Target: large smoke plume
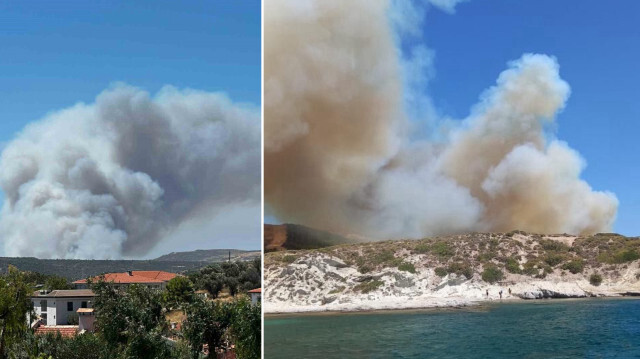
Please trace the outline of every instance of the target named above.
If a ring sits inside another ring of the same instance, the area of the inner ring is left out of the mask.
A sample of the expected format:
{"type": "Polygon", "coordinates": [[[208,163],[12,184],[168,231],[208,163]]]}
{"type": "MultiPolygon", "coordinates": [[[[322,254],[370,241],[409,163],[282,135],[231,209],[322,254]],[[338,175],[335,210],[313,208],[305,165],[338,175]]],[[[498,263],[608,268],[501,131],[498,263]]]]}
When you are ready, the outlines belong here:
{"type": "MultiPolygon", "coordinates": [[[[611,230],[619,202],[612,193],[595,191],[579,177],[585,165],[580,155],[551,134],[556,116],[563,108],[570,92],[569,85],[560,78],[557,60],[546,55],[527,54],[510,63],[494,85],[481,96],[468,118],[432,129],[439,134],[410,141],[415,113],[433,117],[428,97],[415,88],[416,84],[424,86],[427,79],[412,76],[430,66],[429,49],[417,47],[411,59],[404,58],[400,49],[398,31],[413,33],[421,17],[414,15],[419,3],[358,0],[270,0],[265,8],[265,198],[268,210],[280,220],[304,224],[347,234],[357,234],[375,238],[414,237],[470,231],[504,231],[519,229],[541,233],[587,233],[611,230]],[[421,105],[427,110],[416,111],[406,105],[421,105]]],[[[452,12],[457,1],[430,1],[435,5],[452,12]]],[[[438,123],[434,118],[420,118],[425,123],[438,123]]]]}
{"type": "Polygon", "coordinates": [[[69,258],[116,258],[143,254],[150,250],[166,233],[184,221],[203,212],[210,213],[235,205],[260,205],[260,127],[259,112],[255,109],[234,104],[222,94],[200,92],[191,90],[181,91],[167,87],[152,99],[146,92],[124,85],[118,85],[100,94],[94,104],[80,104],[49,115],[44,119],[30,125],[4,148],[0,162],[0,181],[5,197],[0,226],[6,255],[69,258]]]}

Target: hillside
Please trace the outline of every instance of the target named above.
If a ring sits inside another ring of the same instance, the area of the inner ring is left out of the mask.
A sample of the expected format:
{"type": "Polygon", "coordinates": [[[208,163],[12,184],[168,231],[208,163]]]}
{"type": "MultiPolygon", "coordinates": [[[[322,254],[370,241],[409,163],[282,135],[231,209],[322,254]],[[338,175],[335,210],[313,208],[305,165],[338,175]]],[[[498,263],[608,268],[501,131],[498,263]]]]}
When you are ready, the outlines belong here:
{"type": "Polygon", "coordinates": [[[404,240],[341,245],[318,249],[268,253],[265,257],[265,288],[264,307],[266,312],[291,312],[337,310],[341,311],[469,305],[485,300],[498,300],[501,289],[505,300],[552,298],[635,295],[640,294],[640,238],[608,234],[581,237],[568,235],[539,235],[515,231],[508,233],[475,233],[418,240],[404,240]]]}
{"type": "Polygon", "coordinates": [[[291,224],[274,225],[268,224],[264,224],[264,244],[265,252],[281,251],[286,250],[315,249],[342,244],[353,243],[357,241],[339,235],[324,231],[314,229],[306,226],[291,224]]]}
{"type": "Polygon", "coordinates": [[[231,249],[214,249],[210,250],[199,250],[183,252],[173,252],[162,256],[155,259],[155,261],[185,261],[208,262],[220,262],[229,260],[229,253],[232,261],[239,260],[246,261],[261,257],[261,253],[259,250],[254,251],[231,249]]]}
{"type": "Polygon", "coordinates": [[[80,260],[58,259],[40,259],[32,257],[0,257],[0,273],[6,273],[8,266],[12,265],[23,271],[31,271],[49,275],[56,275],[64,277],[71,281],[110,272],[122,272],[130,270],[159,270],[177,273],[183,273],[199,269],[213,263],[227,261],[230,250],[232,252],[232,260],[250,260],[260,257],[260,251],[246,251],[230,249],[221,249],[219,250],[199,250],[187,252],[176,252],[151,260],[80,260]]]}

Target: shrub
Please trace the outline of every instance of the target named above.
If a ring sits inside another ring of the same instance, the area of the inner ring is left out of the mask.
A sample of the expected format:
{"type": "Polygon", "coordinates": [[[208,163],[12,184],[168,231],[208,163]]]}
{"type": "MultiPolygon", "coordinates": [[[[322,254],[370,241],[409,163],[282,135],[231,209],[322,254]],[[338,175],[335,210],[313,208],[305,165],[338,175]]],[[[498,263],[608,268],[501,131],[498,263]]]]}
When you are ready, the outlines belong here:
{"type": "Polygon", "coordinates": [[[595,286],[599,286],[602,282],[603,279],[601,275],[597,273],[592,273],[589,279],[589,281],[590,283],[595,286]]]}
{"type": "Polygon", "coordinates": [[[490,283],[494,283],[500,281],[503,277],[503,272],[496,266],[492,264],[486,265],[482,273],[482,279],[486,282],[490,283]]]}
{"type": "Polygon", "coordinates": [[[298,257],[294,255],[284,255],[281,259],[282,262],[289,263],[293,263],[298,257]]]}
{"type": "Polygon", "coordinates": [[[363,274],[370,272],[373,268],[370,266],[366,264],[363,264],[358,267],[358,271],[363,274]]]}
{"type": "Polygon", "coordinates": [[[544,260],[548,265],[554,267],[563,262],[564,260],[564,255],[559,253],[549,253],[545,256],[544,260]]]}
{"type": "Polygon", "coordinates": [[[354,287],[354,290],[362,292],[364,294],[368,293],[375,290],[379,287],[385,283],[379,280],[374,280],[372,281],[364,282],[359,284],[354,287]]]}
{"type": "Polygon", "coordinates": [[[384,251],[376,253],[371,259],[373,264],[375,265],[382,264],[386,262],[390,262],[394,260],[395,258],[393,252],[389,250],[384,250],[384,251]]]}
{"type": "Polygon", "coordinates": [[[548,239],[544,239],[539,242],[542,248],[547,251],[568,251],[569,247],[565,244],[559,241],[552,240],[548,239]]]}
{"type": "Polygon", "coordinates": [[[518,261],[514,258],[507,258],[505,265],[505,268],[508,272],[516,274],[520,274],[522,271],[519,266],[519,265],[518,261]]]}
{"type": "Polygon", "coordinates": [[[416,252],[420,254],[424,254],[429,252],[431,247],[430,246],[428,243],[420,242],[422,243],[417,244],[414,249],[415,251],[416,252]]]}
{"type": "Polygon", "coordinates": [[[572,260],[566,263],[562,266],[562,269],[567,270],[574,274],[581,273],[584,268],[584,263],[582,259],[578,259],[576,260],[572,260]]]}
{"type": "Polygon", "coordinates": [[[471,267],[467,264],[460,262],[454,262],[449,265],[447,269],[448,274],[449,273],[454,273],[457,275],[462,275],[466,277],[467,279],[471,279],[473,276],[473,271],[471,267]]]}
{"type": "Polygon", "coordinates": [[[399,266],[398,264],[398,269],[402,271],[406,271],[412,273],[416,273],[416,271],[415,266],[411,263],[406,262],[402,262],[399,266]]]}
{"type": "Polygon", "coordinates": [[[640,255],[636,250],[632,249],[625,249],[627,250],[622,250],[617,252],[613,257],[614,263],[623,263],[635,261],[635,260],[640,259],[640,255]]]}
{"type": "Polygon", "coordinates": [[[435,274],[439,276],[439,277],[443,277],[447,275],[448,273],[447,269],[443,267],[439,267],[435,268],[435,274]]]}
{"type": "Polygon", "coordinates": [[[527,275],[531,276],[535,276],[539,274],[539,269],[535,266],[538,264],[537,260],[533,259],[532,259],[528,261],[523,265],[524,268],[522,272],[527,275]]]}
{"type": "Polygon", "coordinates": [[[477,259],[481,262],[488,262],[497,257],[497,252],[493,251],[489,251],[487,252],[483,252],[478,255],[477,259]]]}
{"type": "Polygon", "coordinates": [[[434,243],[431,247],[431,251],[437,256],[443,259],[451,257],[455,254],[455,251],[453,247],[446,242],[442,241],[441,241],[434,243]]]}

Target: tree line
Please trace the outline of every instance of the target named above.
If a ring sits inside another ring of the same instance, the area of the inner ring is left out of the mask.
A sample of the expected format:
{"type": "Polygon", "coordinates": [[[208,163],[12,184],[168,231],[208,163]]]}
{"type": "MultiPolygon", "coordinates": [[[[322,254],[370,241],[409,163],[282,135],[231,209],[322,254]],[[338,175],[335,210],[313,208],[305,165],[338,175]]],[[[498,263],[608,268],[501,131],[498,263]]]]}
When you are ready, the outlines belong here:
{"type": "MultiPolygon", "coordinates": [[[[203,347],[209,347],[209,358],[216,358],[215,349],[228,347],[234,344],[237,357],[249,359],[260,358],[261,318],[260,304],[253,306],[246,295],[241,295],[225,300],[212,300],[196,294],[196,290],[212,288],[211,295],[215,299],[223,288],[234,294],[260,286],[260,262],[242,262],[211,265],[187,276],[179,276],[168,282],[165,290],[160,291],[137,285],[117,288],[99,279],[90,285],[96,295],[93,306],[96,314],[95,333],[83,333],[71,338],[63,338],[59,334],[35,335],[26,318],[32,309],[30,299],[35,287],[34,279],[47,282],[47,278],[10,268],[7,274],[0,276],[0,358],[23,359],[126,359],[140,358],[173,359],[195,359],[204,358],[203,347]],[[182,311],[185,319],[180,330],[171,328],[165,314],[171,311],[182,311]],[[217,291],[220,282],[223,286],[217,291]]],[[[61,281],[52,278],[47,289],[67,289],[61,281]]]]}

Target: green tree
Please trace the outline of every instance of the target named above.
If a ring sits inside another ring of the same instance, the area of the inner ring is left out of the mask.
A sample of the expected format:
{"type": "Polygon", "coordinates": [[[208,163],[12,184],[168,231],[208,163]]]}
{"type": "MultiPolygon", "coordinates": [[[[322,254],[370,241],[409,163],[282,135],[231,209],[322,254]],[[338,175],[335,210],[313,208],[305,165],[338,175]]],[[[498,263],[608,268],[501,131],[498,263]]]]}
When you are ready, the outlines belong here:
{"type": "Polygon", "coordinates": [[[210,354],[209,356],[215,358],[215,349],[222,347],[224,336],[233,319],[232,314],[232,308],[230,304],[216,301],[210,301],[198,298],[186,308],[187,319],[183,324],[183,331],[184,337],[189,343],[191,347],[191,352],[193,359],[198,358],[204,344],[208,345],[210,354]]]}
{"type": "Polygon", "coordinates": [[[252,305],[250,301],[244,297],[232,303],[232,311],[233,316],[231,328],[236,347],[236,352],[238,359],[256,359],[260,358],[261,352],[261,306],[259,302],[257,305],[252,305]]]}
{"type": "Polygon", "coordinates": [[[195,293],[193,285],[190,279],[186,277],[182,276],[177,276],[169,281],[166,286],[166,290],[164,294],[166,303],[168,307],[175,307],[179,308],[186,304],[190,303],[193,300],[195,293]]]}
{"type": "Polygon", "coordinates": [[[96,327],[107,343],[111,352],[115,354],[121,352],[124,358],[170,358],[170,350],[166,341],[162,338],[162,334],[167,333],[168,329],[164,315],[165,311],[162,305],[162,296],[160,292],[137,285],[131,285],[124,289],[119,289],[101,280],[92,284],[92,288],[96,295],[94,307],[96,308],[96,327]]]}
{"type": "Polygon", "coordinates": [[[7,353],[7,348],[22,337],[28,328],[27,314],[31,312],[31,305],[30,296],[33,290],[25,280],[23,273],[13,266],[9,266],[8,273],[4,276],[0,277],[0,358],[8,358],[7,353]]]}

